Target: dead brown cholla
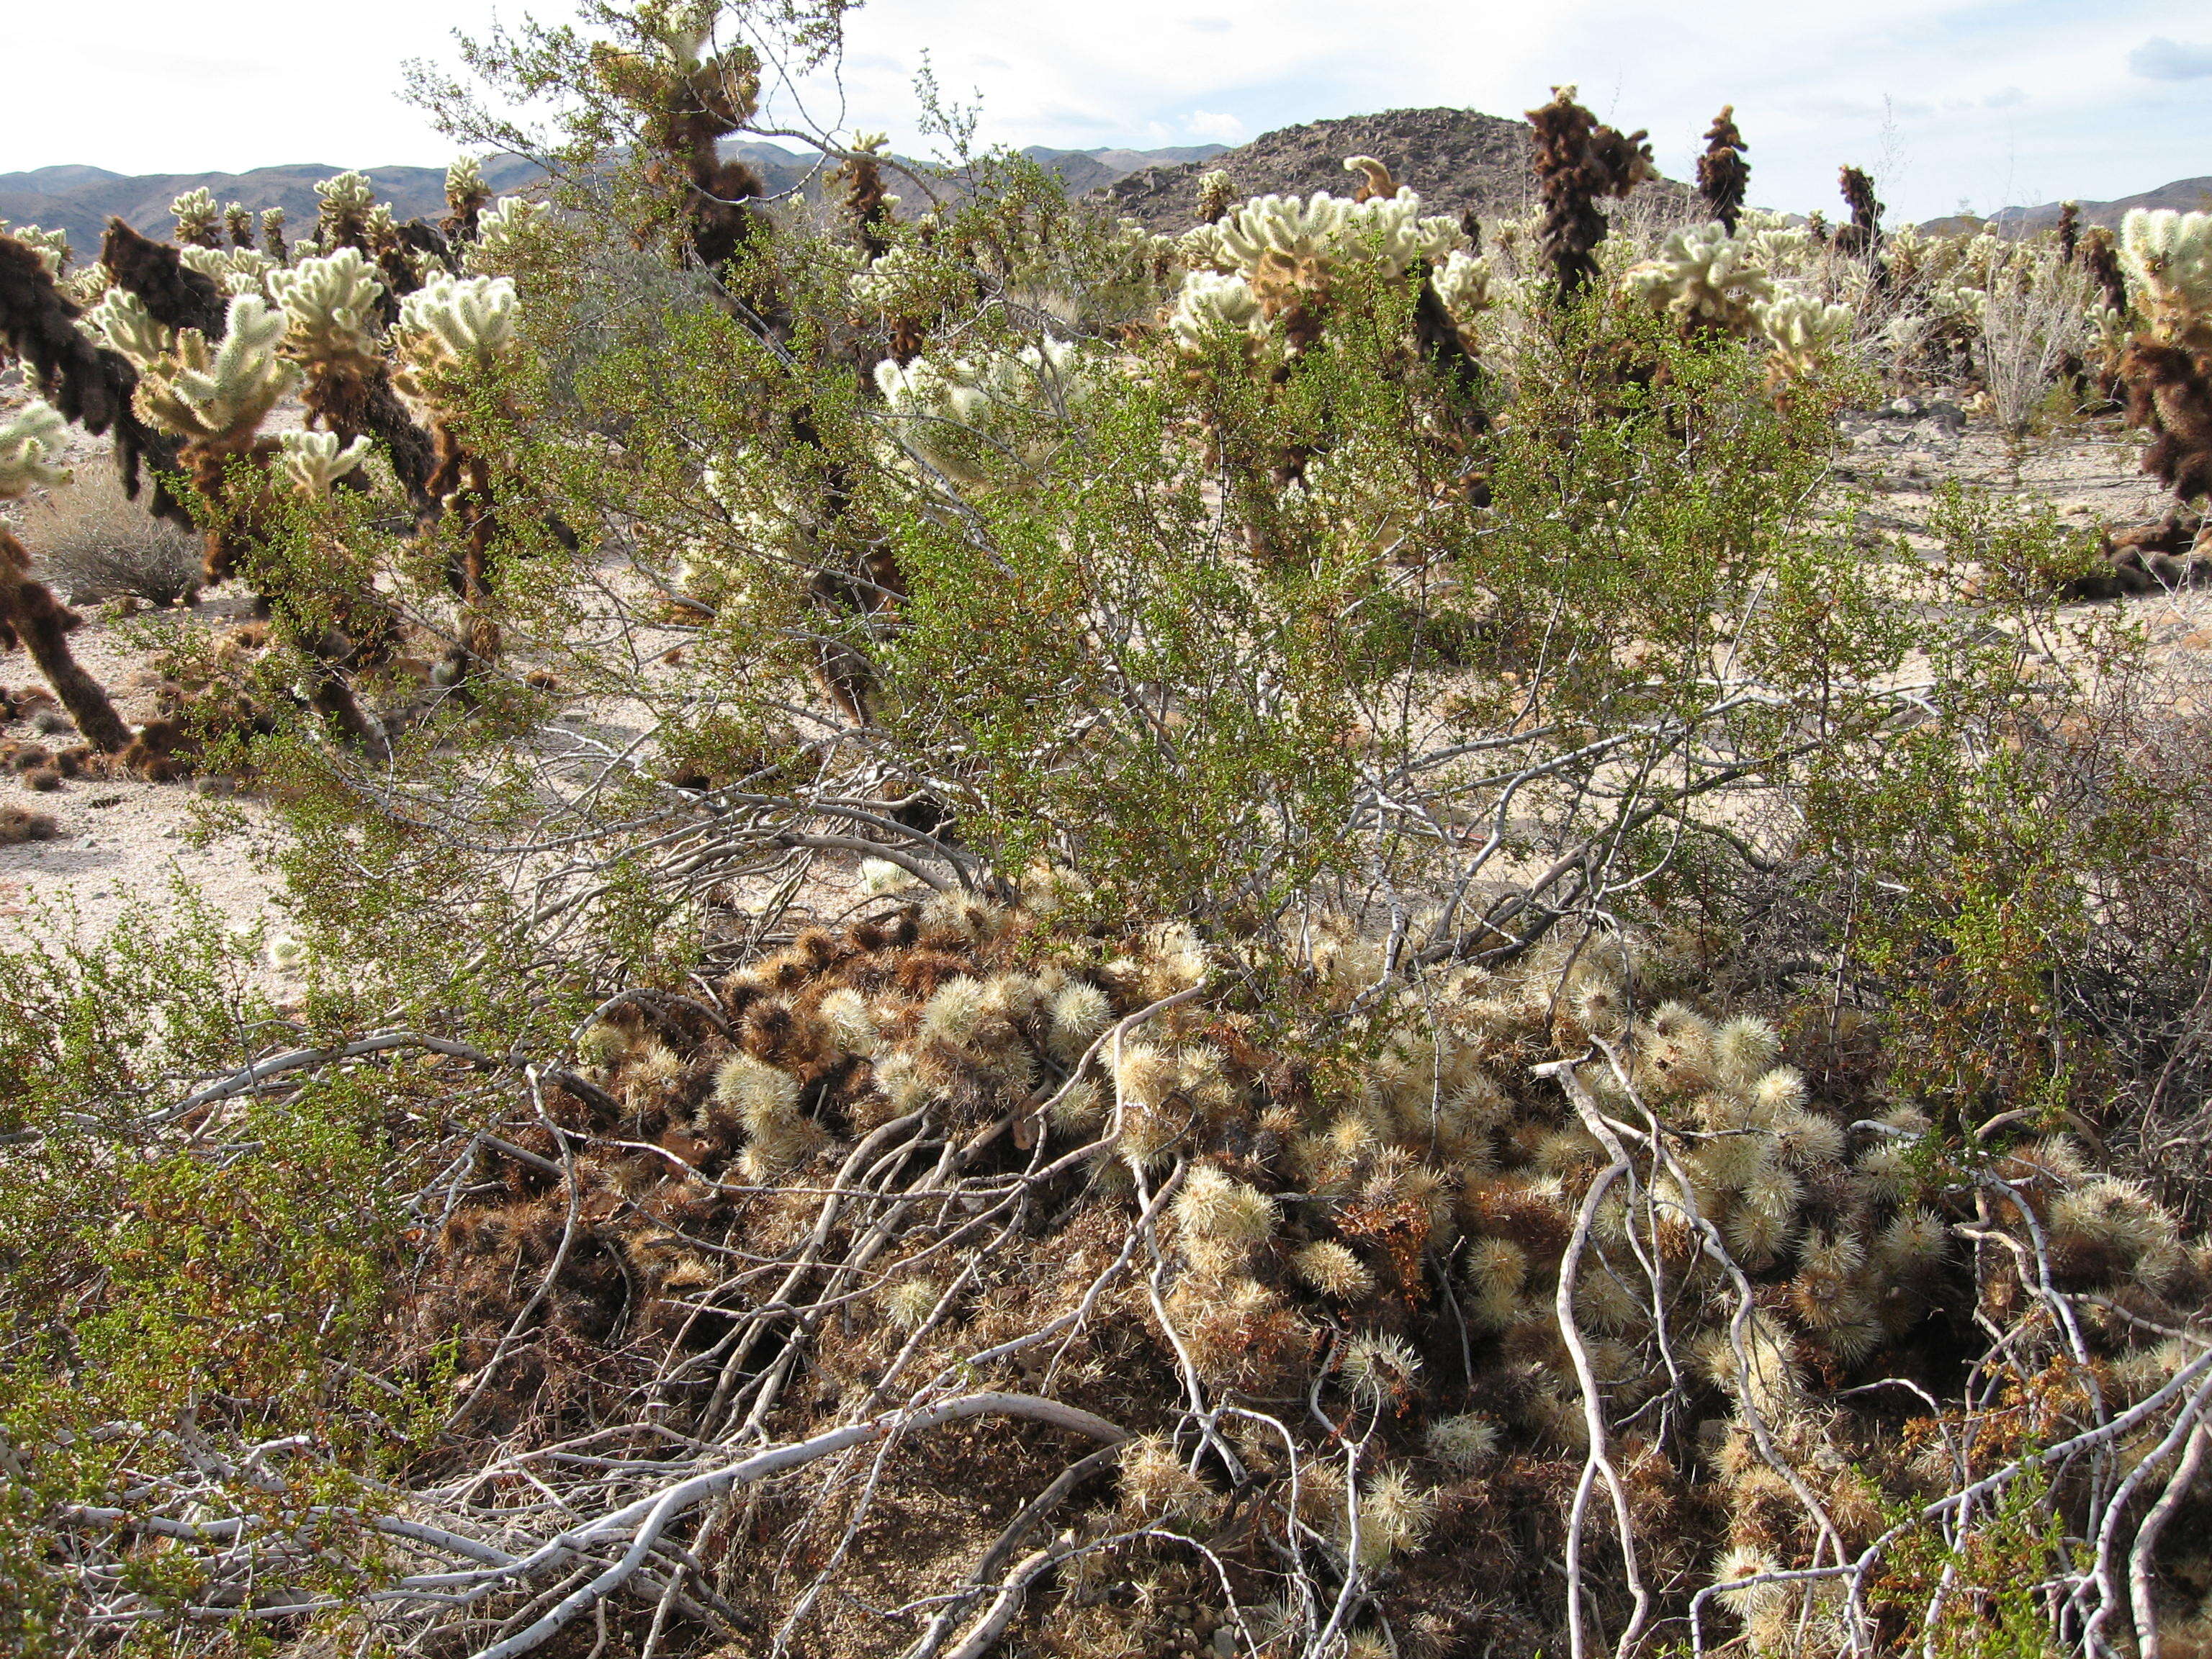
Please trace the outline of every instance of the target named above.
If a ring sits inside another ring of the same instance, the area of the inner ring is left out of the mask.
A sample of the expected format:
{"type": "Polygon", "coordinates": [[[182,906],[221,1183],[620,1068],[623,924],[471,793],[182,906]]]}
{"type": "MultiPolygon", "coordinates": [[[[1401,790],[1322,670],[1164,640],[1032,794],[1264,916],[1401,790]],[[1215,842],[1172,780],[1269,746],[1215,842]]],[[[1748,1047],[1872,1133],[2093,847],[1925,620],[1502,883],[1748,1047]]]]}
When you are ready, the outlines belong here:
{"type": "Polygon", "coordinates": [[[222,337],[227,325],[226,305],[221,289],[212,279],[182,264],[177,249],[167,244],[155,242],[138,233],[120,218],[111,218],[102,243],[101,259],[117,286],[139,297],[155,320],[173,330],[197,329],[211,343],[222,337]]]}
{"type": "Polygon", "coordinates": [[[1706,134],[1706,149],[1698,161],[1697,179],[1701,196],[1717,220],[1730,235],[1734,234],[1746,199],[1750,167],[1743,155],[1747,148],[1735,121],[1732,105],[1723,106],[1706,134]]]}
{"type": "Polygon", "coordinates": [[[2130,424],[2149,428],[2154,434],[2142,459],[2142,470],[2159,477],[2185,502],[2212,494],[2212,376],[2205,362],[2176,347],[2138,338],[2122,355],[2119,370],[2128,386],[2130,424]]]}
{"type": "Polygon", "coordinates": [[[1624,197],[1638,183],[1656,175],[1644,130],[1626,135],[1601,124],[1575,100],[1575,87],[1555,88],[1553,101],[1528,113],[1535,134],[1534,165],[1546,210],[1540,236],[1546,258],[1552,264],[1561,301],[1574,300],[1599,274],[1594,252],[1607,233],[1607,221],[1595,204],[1601,198],[1624,197]]]}
{"type": "Polygon", "coordinates": [[[2058,245],[2062,259],[2069,264],[2075,262],[2080,241],[2080,204],[2069,198],[2062,204],[2057,230],[2058,245]]]}
{"type": "Polygon", "coordinates": [[[31,654],[83,735],[100,750],[117,753],[129,744],[132,736],[100,684],[76,659],[65,635],[80,620],[58,599],[50,588],[32,576],[30,554],[6,530],[0,530],[0,619],[31,654]]]}
{"type": "Polygon", "coordinates": [[[75,325],[80,310],[60,294],[38,253],[14,239],[0,234],[0,341],[27,364],[38,390],[70,421],[96,436],[112,433],[115,463],[127,498],[137,499],[142,462],[158,474],[149,511],[190,528],[190,514],[161,482],[158,475],[177,467],[177,441],[146,425],[132,406],[137,372],[119,353],[94,345],[75,325]]]}
{"type": "Polygon", "coordinates": [[[2128,314],[2130,304],[2125,277],[2119,263],[2113,236],[2108,228],[2093,226],[2081,240],[2081,258],[2099,289],[2106,306],[2124,317],[2128,314]]]}
{"type": "Polygon", "coordinates": [[[884,230],[890,218],[890,198],[884,188],[875,143],[865,140],[829,174],[826,182],[833,187],[843,187],[845,213],[855,227],[865,251],[871,259],[879,258],[890,246],[884,230]]]}
{"type": "Polygon", "coordinates": [[[747,202],[763,194],[760,177],[742,161],[719,159],[717,143],[739,129],[757,105],[758,78],[748,70],[733,73],[717,58],[690,72],[600,43],[592,50],[592,68],[605,89],[642,114],[647,179],[658,186],[684,185],[690,248],[703,264],[718,268],[752,239],[758,224],[747,202]]]}
{"type": "Polygon", "coordinates": [[[1871,254],[1878,250],[1881,236],[1880,219],[1887,206],[1876,198],[1871,177],[1859,168],[1846,165],[1839,170],[1839,185],[1845,202],[1851,210],[1851,224],[1835,232],[1834,244],[1840,252],[1851,254],[1871,254]]]}

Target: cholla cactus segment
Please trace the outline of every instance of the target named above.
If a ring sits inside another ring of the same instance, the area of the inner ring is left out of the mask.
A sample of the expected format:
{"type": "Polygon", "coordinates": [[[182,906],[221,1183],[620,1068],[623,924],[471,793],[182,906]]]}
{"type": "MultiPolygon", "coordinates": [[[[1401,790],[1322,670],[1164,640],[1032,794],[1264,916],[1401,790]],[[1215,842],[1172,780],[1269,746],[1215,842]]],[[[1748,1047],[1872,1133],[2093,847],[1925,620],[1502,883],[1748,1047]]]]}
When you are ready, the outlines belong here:
{"type": "Polygon", "coordinates": [[[141,298],[131,290],[111,286],[86,314],[82,325],[143,372],[149,365],[174,351],[177,332],[155,320],[141,298]]]}
{"type": "Polygon", "coordinates": [[[1621,278],[1624,289],[1668,313],[1680,326],[1714,329],[1737,335],[1749,334],[1757,325],[1756,307],[1775,298],[1774,283],[1745,244],[1730,236],[1720,223],[1717,222],[1680,228],[1668,234],[1656,256],[1630,269],[1621,278]]]}
{"type": "Polygon", "coordinates": [[[470,275],[497,274],[499,268],[510,262],[520,246],[550,225],[553,211],[550,204],[530,201],[520,197],[503,197],[479,215],[475,239],[465,253],[465,267],[470,275]]]}
{"type": "Polygon", "coordinates": [[[1489,258],[1471,256],[1463,251],[1454,250],[1431,274],[1431,282],[1438,296],[1455,324],[1464,328],[1500,301],[1500,283],[1489,258]]]}
{"type": "Polygon", "coordinates": [[[284,314],[254,295],[240,295],[229,301],[225,337],[211,349],[198,329],[185,329],[178,335],[173,353],[147,368],[137,393],[143,414],[193,441],[234,443],[250,436],[271,408],[298,383],[298,370],[277,354],[286,327],[284,314]]]}
{"type": "Polygon", "coordinates": [[[459,278],[440,276],[402,301],[400,326],[414,338],[416,350],[435,359],[477,367],[486,366],[513,343],[519,296],[510,278],[485,276],[459,278]]]}
{"type": "Polygon", "coordinates": [[[273,207],[262,211],[260,223],[263,251],[273,258],[281,262],[289,257],[284,234],[287,221],[285,211],[282,207],[273,207]]]}
{"type": "Polygon", "coordinates": [[[247,293],[266,298],[269,274],[279,269],[278,261],[251,247],[193,247],[180,250],[180,262],[186,267],[214,279],[228,297],[247,293]]]}
{"type": "Polygon", "coordinates": [[[1243,276],[1195,270],[1184,281],[1168,322],[1170,333],[1182,349],[1195,355],[1206,349],[1209,343],[1227,335],[1256,338],[1264,333],[1266,325],[1259,297],[1243,276]]]}
{"type": "Polygon", "coordinates": [[[2212,213],[2130,209],[2122,221],[2119,255],[2121,266],[2154,332],[2166,343],[2194,347],[2212,346],[2212,213]]]}
{"type": "Polygon", "coordinates": [[[59,279],[72,257],[72,252],[65,230],[47,231],[36,224],[10,228],[4,219],[0,219],[0,232],[28,247],[37,254],[51,276],[59,279]]]}
{"type": "Polygon", "coordinates": [[[445,193],[449,208],[458,214],[481,207],[490,197],[478,158],[465,155],[459,158],[449,166],[445,177],[445,193]]]}
{"type": "Polygon", "coordinates": [[[358,242],[363,237],[374,202],[373,185],[364,173],[349,171],[319,182],[314,187],[319,203],[316,239],[322,246],[330,247],[358,242]]]}
{"type": "Polygon", "coordinates": [[[1456,221],[1442,216],[1422,216],[1420,198],[1402,189],[1392,196],[1357,201],[1317,191],[1307,198],[1268,195],[1243,204],[1213,227],[1218,249],[1253,285],[1322,283],[1335,267],[1354,262],[1375,262],[1388,277],[1401,275],[1419,258],[1437,264],[1466,242],[1456,221]]]}
{"type": "Polygon", "coordinates": [[[1047,337],[1017,352],[939,362],[920,357],[902,368],[889,359],[876,366],[877,386],[894,414],[903,416],[907,441],[942,471],[959,483],[978,483],[989,475],[981,453],[986,448],[1009,453],[1032,470],[1046,459],[1051,444],[1036,431],[992,435],[995,443],[982,442],[983,433],[1016,416],[1056,416],[1087,404],[1095,385],[1093,372],[1077,343],[1047,337]]]}
{"type": "Polygon", "coordinates": [[[288,483],[301,495],[316,499],[326,495],[335,482],[357,469],[368,459],[371,441],[361,436],[343,444],[337,434],[296,429],[279,433],[282,474],[288,483]]]}
{"type": "Polygon", "coordinates": [[[1849,343],[1856,316],[1849,306],[1826,303],[1796,292],[1785,292],[1755,307],[1756,319],[1779,368],[1792,379],[1807,375],[1849,343]]]}
{"type": "Polygon", "coordinates": [[[346,246],[327,255],[304,259],[288,270],[272,270],[268,280],[270,295],[282,307],[287,321],[286,354],[307,363],[323,363],[363,361],[375,355],[377,337],[376,319],[385,285],[376,266],[358,250],[346,246]]]}
{"type": "Polygon", "coordinates": [[[1198,181],[1195,216],[1201,224],[1209,226],[1218,222],[1228,210],[1234,199],[1234,185],[1226,170],[1216,168],[1204,173],[1198,181]]]}
{"type": "Polygon", "coordinates": [[[217,245],[221,211],[210,191],[203,187],[175,197],[168,206],[176,221],[176,240],[182,244],[210,248],[217,245]]]}
{"type": "Polygon", "coordinates": [[[42,400],[33,400],[0,427],[0,500],[14,499],[33,489],[55,487],[69,481],[70,471],[58,463],[66,444],[67,424],[58,410],[42,400]]]}

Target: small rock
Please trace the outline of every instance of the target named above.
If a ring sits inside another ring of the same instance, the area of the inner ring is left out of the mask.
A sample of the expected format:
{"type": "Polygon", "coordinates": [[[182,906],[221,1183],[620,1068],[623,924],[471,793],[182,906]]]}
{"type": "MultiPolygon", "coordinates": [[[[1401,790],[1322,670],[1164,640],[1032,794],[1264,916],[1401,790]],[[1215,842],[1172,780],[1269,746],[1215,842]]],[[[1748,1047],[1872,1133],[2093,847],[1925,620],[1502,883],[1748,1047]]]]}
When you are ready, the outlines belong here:
{"type": "Polygon", "coordinates": [[[1888,404],[1883,412],[1891,416],[1902,419],[1915,419],[1923,413],[1923,406],[1916,399],[1907,395],[1899,397],[1888,404]]]}
{"type": "Polygon", "coordinates": [[[1237,1650],[1236,1635],[1231,1628],[1224,1625],[1213,1632],[1210,1644],[1212,1653],[1219,1659],[1232,1659],[1237,1650]]]}
{"type": "Polygon", "coordinates": [[[1924,412],[1929,422],[1949,435],[1955,435],[1963,431],[1966,422],[1966,415],[1957,404],[1948,400],[1937,399],[1928,404],[1924,412]]]}

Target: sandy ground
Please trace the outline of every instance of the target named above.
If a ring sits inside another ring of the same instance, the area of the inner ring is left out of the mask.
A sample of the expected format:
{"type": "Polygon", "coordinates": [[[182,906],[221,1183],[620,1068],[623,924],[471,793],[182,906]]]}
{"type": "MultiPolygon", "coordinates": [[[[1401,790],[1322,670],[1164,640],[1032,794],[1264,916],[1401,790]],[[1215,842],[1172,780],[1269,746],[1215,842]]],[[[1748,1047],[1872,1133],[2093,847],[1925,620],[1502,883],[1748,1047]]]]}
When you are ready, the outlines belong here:
{"type": "MultiPolygon", "coordinates": [[[[0,946],[49,931],[52,904],[70,908],[94,932],[112,924],[135,903],[170,912],[179,882],[234,923],[281,922],[280,884],[265,856],[278,830],[251,798],[210,798],[191,785],[66,781],[58,791],[33,793],[13,772],[0,772],[0,802],[52,814],[59,828],[55,839],[0,848],[0,946]]],[[[1852,415],[1843,424],[1847,446],[1835,472],[1838,495],[1861,497],[1860,532],[1882,538],[1901,536],[1926,557],[1940,556],[1926,526],[1937,486],[1948,478],[1981,488],[2014,489],[2014,461],[1986,421],[1968,419],[1940,401],[1852,415]]],[[[2171,501],[2136,468],[2136,441],[2110,419],[2032,441],[2019,461],[2017,489],[2055,506],[2070,526],[2126,526],[2159,517],[2171,501]]],[[[72,637],[81,660],[114,692],[126,720],[150,714],[145,691],[125,690],[144,664],[145,618],[123,622],[87,607],[85,625],[72,637]]],[[[2172,657],[2212,651],[2212,588],[2115,601],[2144,628],[2155,655],[2172,657]]],[[[245,602],[227,591],[168,617],[188,627],[214,626],[240,616],[245,602]]],[[[18,653],[0,659],[0,683],[19,687],[34,678],[30,663],[18,653]]],[[[67,744],[70,733],[45,737],[21,721],[0,730],[0,737],[67,744]]],[[[105,466],[104,444],[80,437],[72,460],[105,466]]],[[[0,415],[21,398],[11,375],[0,379],[0,415]]]]}

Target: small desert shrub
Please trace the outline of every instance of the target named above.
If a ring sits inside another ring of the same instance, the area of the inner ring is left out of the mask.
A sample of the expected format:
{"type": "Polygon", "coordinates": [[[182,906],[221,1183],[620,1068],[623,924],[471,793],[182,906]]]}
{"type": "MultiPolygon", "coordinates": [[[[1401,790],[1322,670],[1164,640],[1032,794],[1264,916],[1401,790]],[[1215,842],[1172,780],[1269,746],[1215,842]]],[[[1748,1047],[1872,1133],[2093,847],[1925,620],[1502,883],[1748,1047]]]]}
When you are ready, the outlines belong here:
{"type": "Polygon", "coordinates": [[[40,574],[78,604],[127,595],[166,606],[195,594],[201,584],[201,550],[195,538],[176,526],[156,519],[125,497],[112,468],[89,465],[78,469],[71,483],[22,504],[26,540],[37,550],[40,574]]]}

